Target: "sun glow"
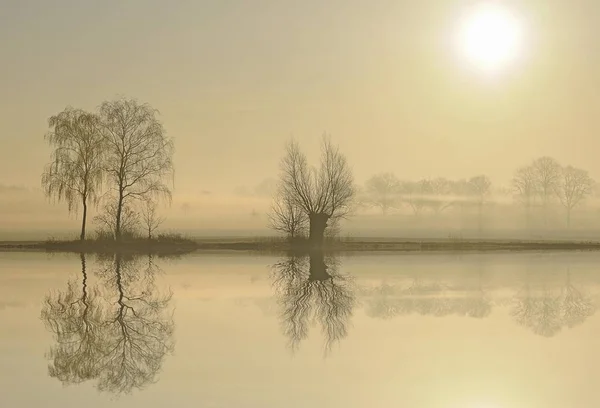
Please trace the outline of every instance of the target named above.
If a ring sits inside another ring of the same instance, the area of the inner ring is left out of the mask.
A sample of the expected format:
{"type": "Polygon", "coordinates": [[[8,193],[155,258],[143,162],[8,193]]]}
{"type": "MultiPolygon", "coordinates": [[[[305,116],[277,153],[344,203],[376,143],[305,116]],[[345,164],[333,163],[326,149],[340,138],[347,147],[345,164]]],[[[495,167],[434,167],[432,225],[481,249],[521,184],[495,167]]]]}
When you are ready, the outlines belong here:
{"type": "Polygon", "coordinates": [[[518,17],[496,2],[481,3],[467,13],[460,25],[457,41],[459,49],[469,62],[478,68],[487,71],[496,71],[505,67],[516,59],[522,50],[523,40],[523,29],[518,17]]]}

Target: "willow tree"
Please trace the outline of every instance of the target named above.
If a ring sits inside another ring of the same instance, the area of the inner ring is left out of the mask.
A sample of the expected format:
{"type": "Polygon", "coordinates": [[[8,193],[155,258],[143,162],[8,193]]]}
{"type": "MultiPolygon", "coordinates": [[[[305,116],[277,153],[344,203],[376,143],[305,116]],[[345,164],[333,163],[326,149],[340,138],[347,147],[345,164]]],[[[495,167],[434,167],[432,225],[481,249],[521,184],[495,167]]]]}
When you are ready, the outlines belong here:
{"type": "Polygon", "coordinates": [[[340,152],[338,147],[333,146],[329,138],[325,135],[322,140],[321,153],[321,161],[319,169],[309,167],[306,157],[300,150],[298,144],[293,140],[288,143],[286,154],[281,163],[281,176],[279,188],[279,193],[303,212],[309,218],[309,242],[316,247],[321,247],[323,243],[325,230],[330,220],[337,220],[348,215],[354,194],[353,175],[345,157],[340,152]]]}
{"type": "Polygon", "coordinates": [[[44,137],[53,149],[51,162],[47,164],[41,179],[42,185],[47,196],[67,203],[69,212],[78,211],[80,203],[83,209],[80,239],[85,240],[88,203],[97,201],[103,178],[103,168],[104,140],[100,131],[100,121],[97,115],[78,109],[68,107],[63,111],[49,118],[48,122],[51,129],[44,137]]]}
{"type": "Polygon", "coordinates": [[[133,201],[145,201],[158,198],[171,198],[171,191],[166,181],[173,173],[173,165],[172,158],[174,146],[172,140],[166,136],[164,128],[156,116],[158,112],[147,104],[142,104],[132,99],[120,99],[104,102],[100,107],[100,114],[102,122],[102,131],[106,146],[106,174],[111,187],[116,205],[115,224],[115,236],[116,240],[121,240],[123,208],[133,201]]]}

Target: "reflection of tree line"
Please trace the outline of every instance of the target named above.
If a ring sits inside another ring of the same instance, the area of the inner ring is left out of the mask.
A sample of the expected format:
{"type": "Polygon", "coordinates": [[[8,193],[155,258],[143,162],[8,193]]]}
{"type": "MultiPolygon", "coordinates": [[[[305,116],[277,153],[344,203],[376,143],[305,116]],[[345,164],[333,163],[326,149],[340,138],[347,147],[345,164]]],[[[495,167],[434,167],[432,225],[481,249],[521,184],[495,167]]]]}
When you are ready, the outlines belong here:
{"type": "Polygon", "coordinates": [[[596,306],[594,300],[589,296],[583,294],[572,284],[570,274],[567,273],[566,283],[561,292],[557,294],[549,291],[545,288],[536,291],[529,284],[525,285],[515,298],[515,304],[510,313],[519,324],[529,328],[536,334],[548,337],[556,335],[565,327],[572,328],[582,323],[596,312],[596,306]]]}
{"type": "MultiPolygon", "coordinates": [[[[366,311],[370,317],[389,318],[400,315],[414,314],[436,316],[447,316],[452,315],[479,318],[488,317],[493,307],[493,303],[486,295],[480,284],[479,290],[466,292],[455,290],[451,287],[435,283],[425,283],[417,280],[409,288],[403,289],[385,284],[367,291],[366,311]]],[[[571,328],[582,323],[596,311],[596,305],[591,297],[583,294],[572,284],[569,273],[567,276],[566,283],[559,294],[546,289],[536,290],[527,284],[512,298],[510,313],[517,323],[528,328],[536,334],[547,337],[555,335],[565,327],[571,328]]]]}
{"type": "MultiPolygon", "coordinates": [[[[345,338],[348,333],[347,327],[357,301],[352,278],[339,272],[339,261],[332,257],[327,259],[321,251],[305,256],[292,256],[274,265],[273,281],[278,301],[283,330],[292,351],[298,348],[300,342],[308,337],[309,326],[319,324],[325,336],[325,347],[328,351],[333,344],[345,338]]],[[[437,282],[428,282],[417,279],[408,287],[404,288],[384,283],[377,287],[363,289],[360,293],[366,297],[364,303],[367,316],[388,319],[397,316],[414,314],[439,317],[456,316],[475,318],[484,318],[490,315],[495,304],[483,288],[480,274],[477,288],[459,288],[437,282]]],[[[548,337],[558,334],[564,327],[571,328],[582,323],[596,312],[596,306],[592,297],[584,294],[573,284],[569,272],[561,291],[537,290],[526,284],[511,300],[510,313],[517,323],[527,328],[537,335],[548,337]]]]}
{"type": "Polygon", "coordinates": [[[486,296],[483,290],[478,290],[476,294],[454,293],[450,287],[437,283],[427,283],[417,280],[409,288],[401,290],[396,287],[385,284],[368,291],[369,299],[366,304],[366,312],[369,317],[390,318],[399,315],[417,314],[441,317],[452,315],[480,318],[486,317],[490,314],[492,307],[491,301],[486,296]]]}
{"type": "Polygon", "coordinates": [[[127,393],[136,388],[142,388],[155,380],[165,356],[173,351],[174,345],[172,338],[174,326],[172,314],[167,310],[172,294],[160,295],[153,281],[159,270],[150,256],[145,263],[140,257],[130,257],[120,254],[99,258],[100,269],[96,272],[100,279],[100,284],[90,287],[85,255],[81,254],[82,274],[81,285],[75,280],[69,281],[65,290],[49,293],[44,300],[41,316],[49,331],[53,333],[55,341],[48,354],[49,362],[49,375],[58,379],[64,384],[74,384],[92,380],[97,382],[98,390],[116,393],[127,393]]]}

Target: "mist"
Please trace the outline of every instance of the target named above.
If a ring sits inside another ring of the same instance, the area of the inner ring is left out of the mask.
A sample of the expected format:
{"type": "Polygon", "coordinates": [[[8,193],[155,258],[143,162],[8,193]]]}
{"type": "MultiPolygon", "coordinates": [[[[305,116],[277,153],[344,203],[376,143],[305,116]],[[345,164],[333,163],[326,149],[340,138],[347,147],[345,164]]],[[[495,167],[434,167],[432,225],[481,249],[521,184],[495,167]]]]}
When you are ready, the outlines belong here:
{"type": "MultiPolygon", "coordinates": [[[[596,116],[599,60],[590,53],[599,5],[583,0],[567,5],[529,0],[514,5],[527,24],[528,44],[521,62],[499,78],[477,76],[453,55],[449,43],[456,15],[468,2],[457,0],[438,5],[403,2],[305,2],[301,5],[233,2],[145,2],[140,14],[140,1],[85,5],[62,0],[51,5],[41,1],[8,1],[2,8],[0,38],[5,62],[0,68],[1,104],[5,114],[0,125],[0,184],[26,189],[23,195],[1,192],[0,228],[3,239],[16,230],[63,235],[78,223],[61,205],[47,202],[39,191],[41,170],[52,152],[43,141],[49,117],[69,105],[92,111],[103,101],[123,95],[137,98],[160,111],[159,119],[175,143],[175,179],[172,204],[161,209],[167,217],[164,228],[183,228],[200,235],[229,234],[268,234],[265,218],[271,198],[255,191],[262,181],[276,179],[285,144],[292,136],[299,140],[309,157],[317,157],[321,135],[327,131],[346,156],[359,186],[376,174],[389,171],[403,180],[444,178],[459,180],[482,174],[489,177],[495,192],[509,188],[516,169],[543,155],[588,171],[592,178],[600,178],[600,169],[594,153],[600,146],[596,116]]],[[[441,220],[420,220],[418,226],[404,209],[393,215],[395,221],[360,221],[371,215],[358,213],[346,226],[346,233],[367,236],[416,234],[423,228],[437,236],[446,236],[465,224],[451,211],[441,220]]],[[[516,207],[508,210],[510,197],[494,193],[495,210],[486,211],[486,233],[521,227],[516,207]]],[[[593,199],[574,211],[572,230],[595,231],[593,199]]],[[[557,209],[548,228],[560,229],[562,216],[557,209]]]]}

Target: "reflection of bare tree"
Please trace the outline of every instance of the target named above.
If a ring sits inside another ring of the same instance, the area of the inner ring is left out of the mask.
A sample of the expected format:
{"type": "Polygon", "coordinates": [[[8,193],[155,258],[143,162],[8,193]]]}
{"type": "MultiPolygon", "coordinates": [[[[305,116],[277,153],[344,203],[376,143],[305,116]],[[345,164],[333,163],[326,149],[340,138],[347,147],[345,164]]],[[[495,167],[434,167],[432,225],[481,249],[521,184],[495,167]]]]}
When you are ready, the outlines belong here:
{"type": "Polygon", "coordinates": [[[372,317],[387,319],[400,315],[416,314],[440,317],[454,315],[478,318],[483,318],[491,314],[492,304],[485,294],[481,287],[474,294],[456,291],[446,285],[438,283],[429,283],[415,280],[409,288],[404,289],[384,283],[380,286],[369,290],[367,294],[368,298],[366,302],[366,314],[372,317]]]}
{"type": "Polygon", "coordinates": [[[88,380],[96,380],[99,390],[118,394],[131,392],[135,388],[141,389],[146,385],[155,381],[165,356],[173,350],[172,336],[174,325],[171,314],[167,310],[172,294],[161,296],[154,284],[154,276],[158,269],[149,256],[147,264],[140,258],[128,258],[118,254],[99,260],[102,266],[99,272],[103,285],[91,292],[93,296],[88,293],[85,259],[82,255],[83,288],[81,297],[75,294],[75,285],[71,284],[66,292],[48,295],[41,315],[55,336],[57,343],[49,353],[50,361],[49,374],[67,384],[78,383],[88,380]]]}
{"type": "Polygon", "coordinates": [[[585,296],[577,289],[572,285],[570,273],[567,273],[567,282],[563,290],[563,296],[562,301],[563,311],[562,316],[563,322],[567,327],[572,328],[584,322],[587,318],[592,316],[596,312],[596,307],[595,303],[590,296],[585,296]]]}
{"type": "Polygon", "coordinates": [[[546,290],[539,294],[533,293],[528,284],[518,295],[514,306],[511,312],[511,314],[520,325],[528,327],[536,334],[547,337],[551,337],[560,332],[562,325],[560,314],[560,306],[558,297],[554,297],[546,290]]]}
{"type": "Polygon", "coordinates": [[[317,251],[306,257],[293,256],[274,265],[274,285],[277,291],[284,331],[285,336],[289,338],[289,345],[293,352],[298,348],[300,342],[308,337],[309,324],[320,323],[325,338],[325,351],[328,352],[334,344],[346,337],[348,332],[347,327],[355,304],[355,300],[350,277],[338,273],[338,265],[335,259],[325,259],[323,252],[317,251]]]}
{"type": "Polygon", "coordinates": [[[104,333],[104,372],[99,381],[99,389],[119,393],[128,392],[133,388],[142,388],[147,384],[153,382],[165,356],[173,350],[172,336],[174,325],[171,315],[163,312],[171,300],[171,294],[163,296],[157,294],[154,285],[154,274],[150,272],[156,268],[149,257],[146,269],[138,267],[135,258],[126,260],[118,253],[114,258],[115,286],[117,291],[116,308],[111,319],[106,321],[104,333]],[[133,278],[139,269],[145,272],[137,282],[133,278]]]}
{"type": "Polygon", "coordinates": [[[105,311],[99,301],[100,294],[97,288],[88,288],[87,281],[86,260],[85,255],[81,253],[82,279],[81,287],[79,290],[75,281],[69,281],[66,291],[50,294],[46,297],[42,311],[41,316],[47,327],[55,335],[57,343],[49,353],[49,357],[52,362],[49,367],[50,376],[55,377],[64,383],[77,383],[97,377],[100,370],[102,354],[100,342],[101,328],[105,311]]]}
{"type": "Polygon", "coordinates": [[[564,326],[571,328],[582,323],[589,317],[595,313],[596,307],[591,297],[584,295],[572,285],[570,273],[567,273],[566,283],[561,293],[553,293],[545,288],[541,290],[535,290],[528,284],[518,293],[515,299],[511,314],[520,325],[530,328],[535,334],[546,337],[551,337],[559,333],[564,326]]]}

